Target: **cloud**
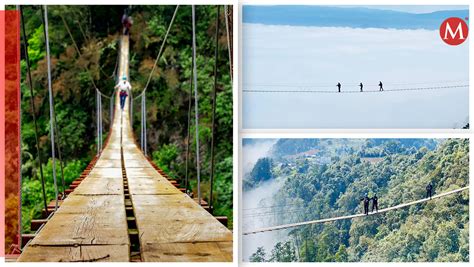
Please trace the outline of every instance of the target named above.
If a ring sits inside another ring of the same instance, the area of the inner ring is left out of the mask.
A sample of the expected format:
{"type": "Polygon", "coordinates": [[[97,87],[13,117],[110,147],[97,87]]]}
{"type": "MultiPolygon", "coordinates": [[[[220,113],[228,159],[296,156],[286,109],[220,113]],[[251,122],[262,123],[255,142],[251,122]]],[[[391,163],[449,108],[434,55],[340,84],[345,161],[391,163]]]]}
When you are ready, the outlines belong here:
{"type": "MultiPolygon", "coordinates": [[[[465,84],[468,80],[468,40],[460,46],[449,46],[442,42],[437,31],[424,30],[364,29],[325,27],[270,26],[257,24],[243,24],[243,86],[248,89],[256,84],[263,85],[285,84],[293,86],[298,85],[328,86],[322,90],[336,90],[335,84],[339,81],[343,84],[343,90],[358,90],[358,83],[363,81],[366,90],[375,90],[380,80],[384,82],[386,89],[446,85],[448,81],[457,81],[457,84],[465,84]]],[[[243,128],[451,128],[463,126],[468,115],[468,88],[453,89],[407,92],[388,92],[381,94],[277,94],[243,93],[243,128]]],[[[268,86],[263,89],[285,89],[268,86]]]]}

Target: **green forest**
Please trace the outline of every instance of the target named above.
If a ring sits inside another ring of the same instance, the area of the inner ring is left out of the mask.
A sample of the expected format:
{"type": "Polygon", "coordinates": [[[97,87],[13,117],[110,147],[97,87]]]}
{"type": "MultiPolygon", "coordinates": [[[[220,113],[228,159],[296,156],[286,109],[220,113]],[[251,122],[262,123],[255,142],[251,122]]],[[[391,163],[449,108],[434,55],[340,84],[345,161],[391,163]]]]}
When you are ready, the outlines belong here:
{"type": "MultiPolygon", "coordinates": [[[[120,35],[122,31],[121,17],[126,8],[134,21],[130,35],[130,78],[133,94],[138,96],[144,88],[176,6],[48,6],[49,32],[52,68],[52,84],[63,172],[66,187],[79,176],[96,153],[96,98],[94,85],[106,95],[113,93],[116,77],[120,35]]],[[[186,154],[188,127],[188,106],[191,100],[192,106],[190,133],[194,132],[194,98],[189,95],[192,63],[192,27],[191,6],[180,6],[170,32],[162,54],[147,90],[146,106],[148,152],[156,164],[183,186],[186,173],[186,154]]],[[[45,179],[48,203],[54,199],[50,137],[46,52],[41,6],[23,6],[24,20],[32,79],[34,111],[31,104],[32,97],[27,79],[27,67],[23,51],[21,63],[21,91],[22,213],[22,230],[29,233],[31,219],[40,217],[43,208],[40,173],[36,147],[33,111],[37,116],[39,145],[45,179]]],[[[229,226],[232,227],[232,170],[233,114],[232,87],[225,21],[224,6],[220,6],[218,41],[218,53],[215,148],[214,214],[229,216],[229,226]]],[[[217,6],[196,6],[197,59],[199,106],[199,127],[202,190],[204,199],[209,199],[210,151],[212,132],[212,93],[214,84],[215,42],[217,6]]],[[[195,135],[191,134],[190,140],[189,177],[192,191],[197,191],[196,184],[195,135]]],[[[140,137],[140,101],[136,101],[134,107],[134,135],[140,137]]],[[[103,101],[104,139],[109,125],[109,101],[103,101]]],[[[58,180],[61,182],[61,164],[57,161],[58,180]]],[[[59,191],[64,189],[59,181],[59,191]]]]}
{"type": "MultiPolygon", "coordinates": [[[[280,224],[350,215],[364,212],[360,199],[367,193],[370,197],[377,193],[380,209],[424,198],[426,193],[426,184],[433,183],[433,195],[468,186],[469,180],[469,139],[280,139],[273,148],[271,156],[259,160],[250,174],[246,177],[247,189],[257,186],[266,180],[284,177],[285,183],[272,198],[272,211],[280,224]],[[311,151],[312,156],[300,152],[311,151]]],[[[287,230],[285,239],[275,241],[274,247],[269,251],[260,246],[248,260],[256,262],[268,261],[287,262],[297,261],[312,262],[469,262],[469,196],[466,192],[460,193],[376,215],[322,224],[307,225],[287,230]]]]}

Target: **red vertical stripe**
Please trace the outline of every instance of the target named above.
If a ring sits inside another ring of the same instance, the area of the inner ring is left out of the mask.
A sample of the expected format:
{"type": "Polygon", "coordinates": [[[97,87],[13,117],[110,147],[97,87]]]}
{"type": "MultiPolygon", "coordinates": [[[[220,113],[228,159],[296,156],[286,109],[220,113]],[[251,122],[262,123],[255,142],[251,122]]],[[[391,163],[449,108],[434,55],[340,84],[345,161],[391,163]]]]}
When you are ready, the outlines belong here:
{"type": "Polygon", "coordinates": [[[5,121],[4,119],[5,131],[4,135],[5,141],[5,203],[5,253],[9,254],[14,252],[19,240],[20,218],[20,164],[20,72],[19,11],[4,11],[5,23],[4,35],[5,45],[5,54],[2,58],[4,61],[5,70],[4,75],[4,99],[5,121]]]}
{"type": "MultiPolygon", "coordinates": [[[[5,91],[3,90],[5,87],[5,67],[4,56],[3,51],[5,51],[5,28],[2,26],[0,26],[0,210],[5,210],[5,198],[4,200],[5,192],[5,154],[4,150],[5,146],[5,108],[4,110],[5,102],[5,91]]],[[[4,244],[5,222],[4,213],[0,213],[0,244],[4,244]]],[[[0,11],[0,25],[5,25],[5,15],[4,11],[0,11]]],[[[0,256],[5,256],[5,251],[4,246],[0,245],[0,256]]]]}

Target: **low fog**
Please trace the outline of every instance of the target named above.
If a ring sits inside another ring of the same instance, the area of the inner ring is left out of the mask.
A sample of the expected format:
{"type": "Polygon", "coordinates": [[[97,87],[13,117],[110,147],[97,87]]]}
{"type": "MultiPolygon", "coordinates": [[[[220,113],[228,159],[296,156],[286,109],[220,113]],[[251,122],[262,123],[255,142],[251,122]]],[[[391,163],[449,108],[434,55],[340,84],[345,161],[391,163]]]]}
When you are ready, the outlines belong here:
{"type": "MultiPolygon", "coordinates": [[[[364,90],[378,90],[378,81],[383,81],[385,89],[458,85],[468,84],[468,40],[460,46],[448,46],[440,39],[438,31],[423,30],[365,29],[345,28],[278,26],[254,24],[243,24],[243,89],[283,90],[337,90],[336,83],[341,82],[343,90],[357,91],[359,82],[364,82],[364,90]]],[[[354,94],[270,93],[243,93],[243,128],[460,128],[468,122],[468,87],[452,89],[354,94]]]]}
{"type": "MultiPolygon", "coordinates": [[[[273,205],[272,197],[283,185],[284,179],[277,178],[261,184],[257,187],[251,190],[243,191],[243,205],[241,214],[242,222],[242,228],[243,232],[263,227],[275,225],[272,216],[266,216],[254,215],[271,212],[271,209],[264,207],[269,207],[273,205]]],[[[251,143],[244,145],[242,150],[243,172],[244,176],[250,173],[258,159],[269,156],[272,146],[276,143],[277,139],[253,139],[251,143]]],[[[286,237],[285,231],[276,231],[243,236],[243,242],[242,246],[243,252],[243,260],[248,261],[249,257],[256,251],[258,247],[263,246],[268,253],[277,241],[286,237]]]]}

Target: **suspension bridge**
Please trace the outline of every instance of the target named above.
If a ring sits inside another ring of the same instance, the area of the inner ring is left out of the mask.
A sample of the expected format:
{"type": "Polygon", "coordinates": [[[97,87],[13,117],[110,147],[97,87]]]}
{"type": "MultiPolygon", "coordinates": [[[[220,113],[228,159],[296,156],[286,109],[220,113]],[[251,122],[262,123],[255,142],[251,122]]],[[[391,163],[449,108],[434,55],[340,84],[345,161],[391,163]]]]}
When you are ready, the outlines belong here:
{"type": "Polygon", "coordinates": [[[407,207],[418,204],[425,203],[429,201],[445,197],[468,190],[469,190],[469,186],[468,186],[442,193],[435,195],[430,198],[425,198],[389,207],[373,212],[371,212],[367,215],[363,213],[341,216],[331,218],[321,219],[281,225],[257,229],[250,231],[244,232],[243,235],[249,235],[267,232],[287,229],[307,225],[315,224],[332,222],[341,220],[345,220],[370,216],[381,214],[391,211],[407,207]]]}
{"type": "MultiPolygon", "coordinates": [[[[35,234],[23,234],[20,238],[23,245],[18,261],[23,262],[94,262],[98,261],[121,262],[189,262],[200,261],[231,262],[233,258],[233,241],[232,232],[225,226],[227,219],[213,216],[207,204],[201,197],[200,192],[197,200],[191,197],[173,180],[146,156],[146,122],[145,113],[142,109],[142,133],[140,146],[136,143],[132,129],[131,118],[134,98],[130,94],[122,112],[119,102],[118,91],[108,97],[96,88],[98,149],[97,154],[80,177],[74,181],[63,197],[59,196],[56,176],[53,176],[57,198],[47,205],[45,199],[45,219],[32,220],[32,228],[35,234]],[[110,99],[112,112],[110,132],[102,145],[102,97],[110,99]]],[[[129,77],[129,36],[121,35],[117,75],[129,77]]],[[[195,13],[193,5],[193,53],[195,58],[195,13]]],[[[47,8],[44,12],[45,34],[47,39],[47,8]]],[[[196,64],[194,59],[194,85],[196,90],[196,64]]],[[[47,52],[49,60],[49,49],[47,41],[47,52]]],[[[145,90],[140,96],[144,100],[145,90]]],[[[49,70],[49,84],[52,84],[49,70]]]]}
{"type": "MultiPolygon", "coordinates": [[[[458,84],[445,85],[441,86],[409,87],[398,87],[394,86],[393,88],[381,90],[347,90],[337,91],[335,90],[331,91],[327,90],[305,89],[298,89],[304,87],[298,87],[297,89],[287,90],[261,89],[252,89],[244,88],[243,91],[245,93],[301,93],[334,94],[350,94],[373,93],[395,92],[418,91],[447,90],[464,89],[468,89],[470,84],[462,83],[463,84],[456,83],[458,84]]],[[[277,85],[272,87],[278,87],[277,85]]]]}

